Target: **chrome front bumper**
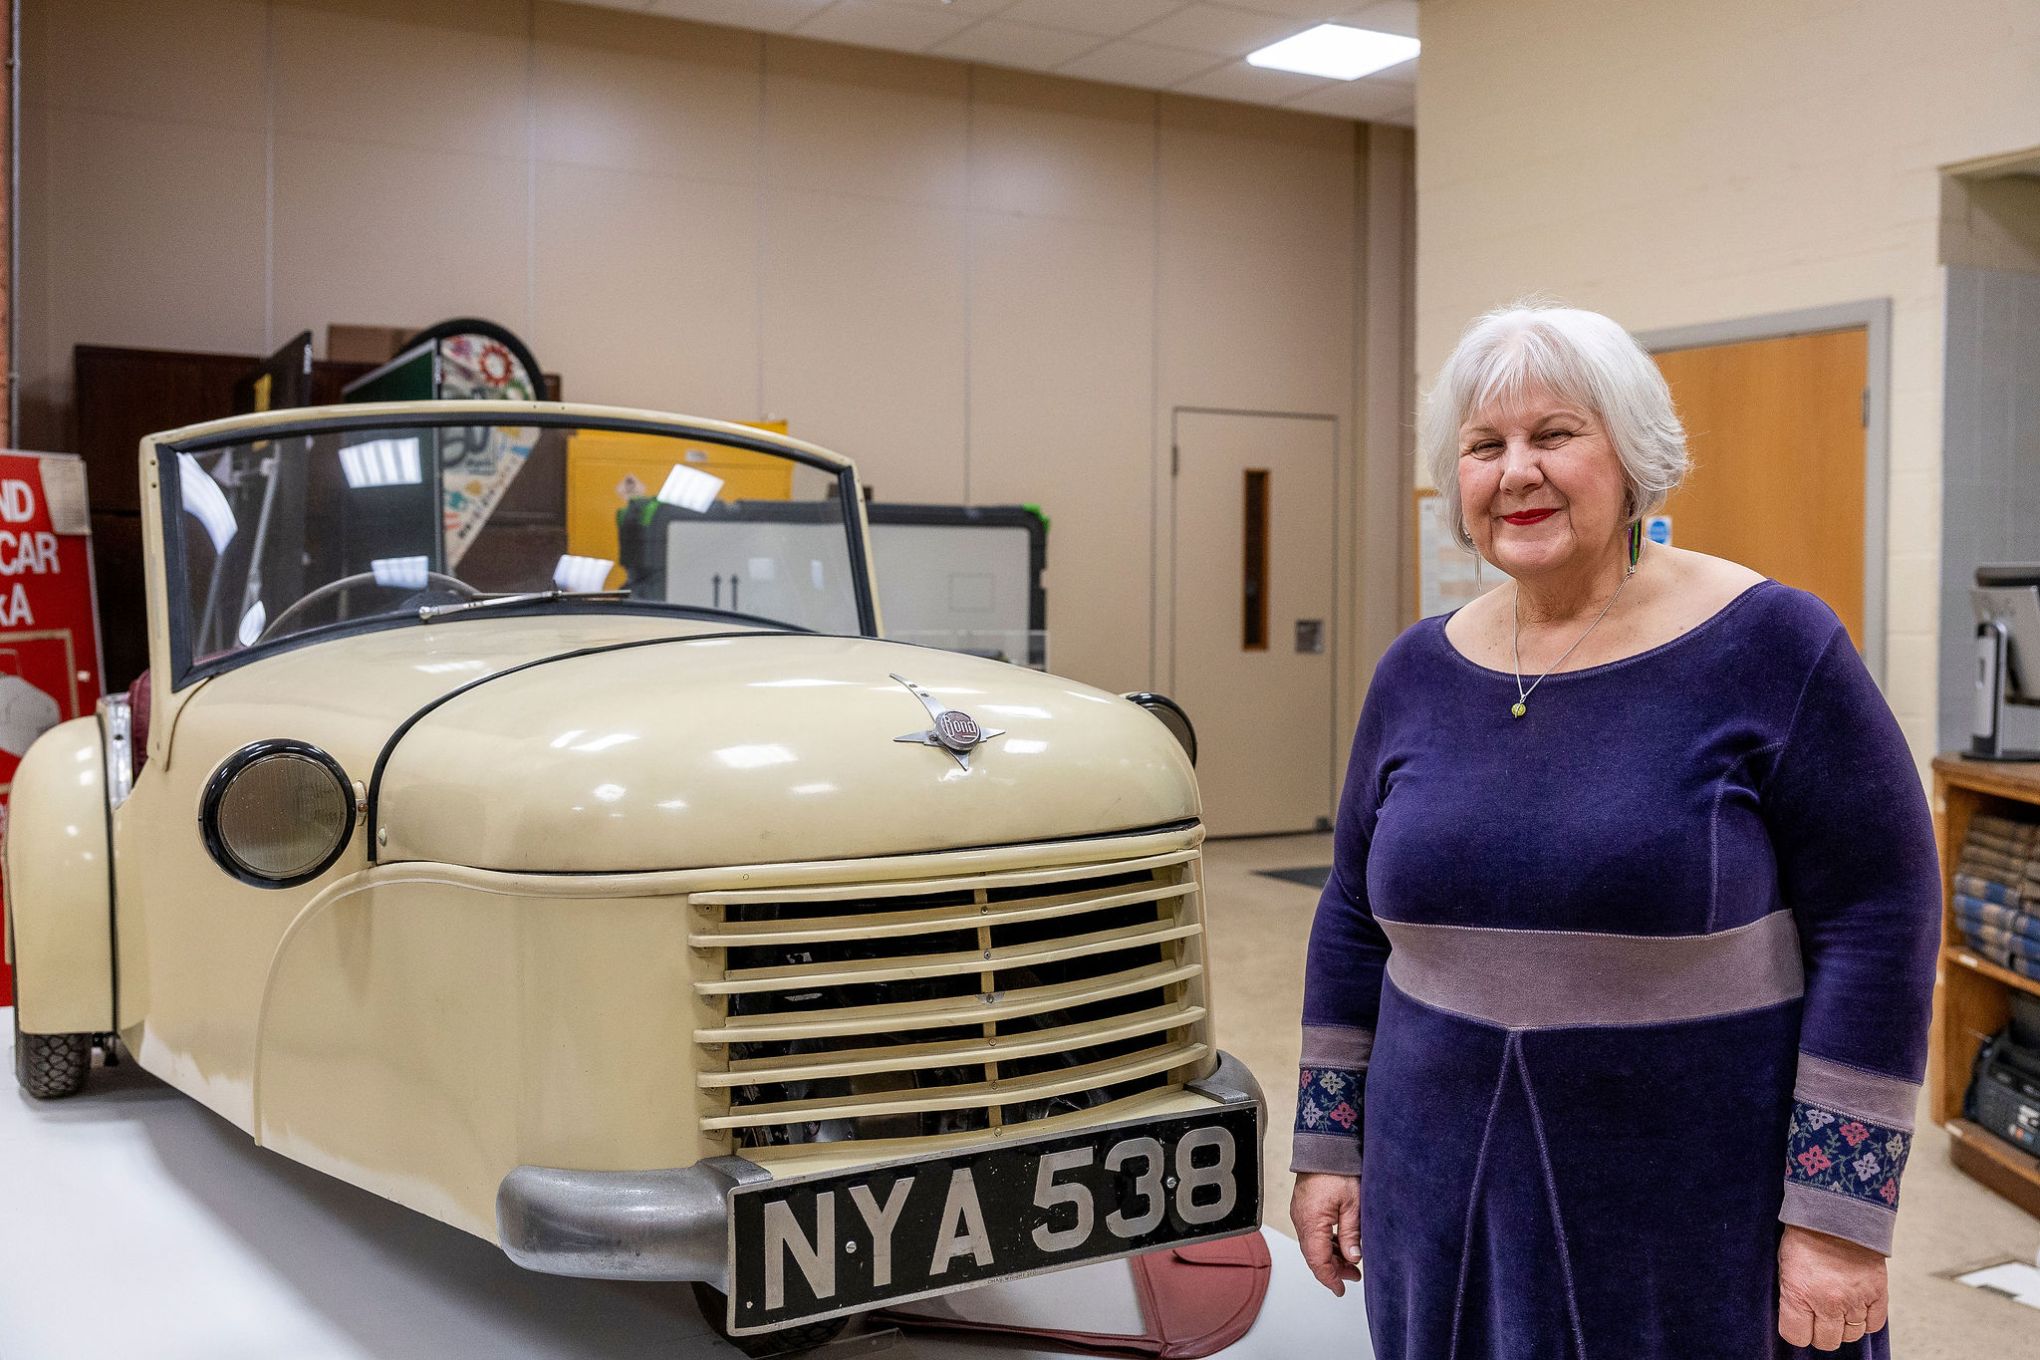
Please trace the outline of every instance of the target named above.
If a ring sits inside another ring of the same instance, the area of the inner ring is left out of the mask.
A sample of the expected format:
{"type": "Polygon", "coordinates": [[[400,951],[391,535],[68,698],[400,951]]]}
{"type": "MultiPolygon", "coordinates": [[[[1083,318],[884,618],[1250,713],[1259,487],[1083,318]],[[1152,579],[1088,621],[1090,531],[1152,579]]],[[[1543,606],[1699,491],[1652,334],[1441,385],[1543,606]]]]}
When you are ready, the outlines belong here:
{"type": "MultiPolygon", "coordinates": [[[[497,1197],[498,1235],[503,1250],[516,1264],[537,1272],[587,1278],[703,1282],[726,1291],[729,1247],[726,1196],[737,1185],[772,1179],[769,1171],[742,1157],[711,1157],[686,1168],[640,1171],[583,1171],[523,1165],[502,1180],[497,1197]]],[[[1222,1105],[1253,1103],[1264,1138],[1267,1108],[1261,1086],[1244,1064],[1222,1050],[1212,1074],[1185,1087],[1222,1105]]]]}

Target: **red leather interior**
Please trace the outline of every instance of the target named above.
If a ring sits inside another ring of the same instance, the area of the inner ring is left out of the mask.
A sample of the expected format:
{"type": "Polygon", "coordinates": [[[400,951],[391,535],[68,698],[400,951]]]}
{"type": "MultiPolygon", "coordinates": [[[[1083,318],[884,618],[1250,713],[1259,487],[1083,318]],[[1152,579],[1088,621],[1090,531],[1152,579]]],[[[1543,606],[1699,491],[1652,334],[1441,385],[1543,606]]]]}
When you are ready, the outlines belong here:
{"type": "Polygon", "coordinates": [[[130,712],[130,747],[131,775],[137,778],[146,760],[151,696],[150,673],[145,669],[127,690],[130,712]]]}

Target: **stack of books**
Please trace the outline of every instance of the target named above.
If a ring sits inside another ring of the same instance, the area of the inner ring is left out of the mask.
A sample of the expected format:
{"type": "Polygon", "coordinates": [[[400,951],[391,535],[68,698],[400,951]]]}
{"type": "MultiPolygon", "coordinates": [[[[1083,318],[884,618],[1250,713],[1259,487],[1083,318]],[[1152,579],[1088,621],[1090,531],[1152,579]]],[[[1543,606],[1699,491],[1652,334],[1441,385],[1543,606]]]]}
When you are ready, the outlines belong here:
{"type": "Polygon", "coordinates": [[[1953,879],[1957,923],[1969,948],[1993,962],[2031,978],[2040,979],[2040,824],[1980,812],[1972,818],[1953,879]]]}

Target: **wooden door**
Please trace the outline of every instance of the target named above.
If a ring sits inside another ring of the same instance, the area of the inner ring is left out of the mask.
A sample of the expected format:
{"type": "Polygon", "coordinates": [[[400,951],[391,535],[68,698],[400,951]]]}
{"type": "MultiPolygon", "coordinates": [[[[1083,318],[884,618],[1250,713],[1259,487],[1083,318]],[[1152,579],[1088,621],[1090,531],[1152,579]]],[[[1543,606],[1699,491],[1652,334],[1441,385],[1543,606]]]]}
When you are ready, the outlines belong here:
{"type": "Polygon", "coordinates": [[[1236,835],[1310,831],[1329,825],[1334,796],[1333,641],[1336,426],[1330,419],[1184,411],[1178,415],[1170,607],[1174,618],[1170,690],[1197,727],[1204,822],[1213,834],[1236,835]]]}
{"type": "Polygon", "coordinates": [[[1867,331],[1854,329],[1660,352],[1656,356],[1687,431],[1694,467],[1668,505],[1673,545],[1728,558],[1823,598],[1839,614],[1859,649],[1865,645],[1864,618],[1867,331]]]}

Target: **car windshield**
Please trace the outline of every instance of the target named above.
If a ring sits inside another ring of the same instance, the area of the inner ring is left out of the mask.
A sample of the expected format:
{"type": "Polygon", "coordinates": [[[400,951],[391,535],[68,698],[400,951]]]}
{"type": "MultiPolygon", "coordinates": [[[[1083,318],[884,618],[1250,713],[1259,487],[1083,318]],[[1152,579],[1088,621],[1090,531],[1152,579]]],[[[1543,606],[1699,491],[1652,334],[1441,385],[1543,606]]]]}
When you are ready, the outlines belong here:
{"type": "Polygon", "coordinates": [[[838,633],[864,631],[868,588],[851,514],[856,489],[849,471],[776,451],[767,440],[628,424],[463,422],[451,411],[398,423],[386,419],[164,449],[161,465],[172,630],[182,666],[200,665],[316,631],[479,617],[497,607],[654,609],[838,633]]]}

